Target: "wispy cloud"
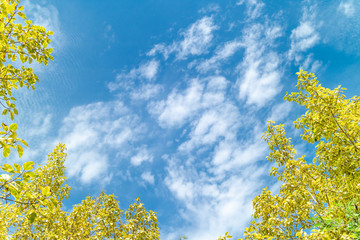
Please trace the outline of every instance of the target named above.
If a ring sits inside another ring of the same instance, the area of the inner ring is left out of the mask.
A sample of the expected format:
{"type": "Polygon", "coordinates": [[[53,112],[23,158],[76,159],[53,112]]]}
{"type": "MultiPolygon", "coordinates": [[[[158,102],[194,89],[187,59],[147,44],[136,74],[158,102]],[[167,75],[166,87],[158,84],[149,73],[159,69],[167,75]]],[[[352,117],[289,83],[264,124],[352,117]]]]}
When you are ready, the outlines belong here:
{"type": "MultiPolygon", "coordinates": [[[[298,26],[292,30],[290,37],[291,41],[291,46],[288,52],[288,56],[289,60],[294,60],[296,65],[303,65],[303,67],[310,70],[310,67],[313,61],[312,56],[304,57],[304,52],[306,55],[306,52],[320,42],[321,38],[317,30],[319,28],[319,24],[316,20],[315,6],[303,6],[303,14],[298,26]]],[[[320,64],[319,63],[314,64],[320,64]]]]}
{"type": "Polygon", "coordinates": [[[135,100],[148,100],[158,95],[162,90],[163,89],[162,85],[158,84],[155,84],[147,83],[133,89],[130,93],[130,97],[135,100]]]}
{"type": "Polygon", "coordinates": [[[108,83],[108,87],[110,91],[114,91],[120,88],[127,89],[133,88],[135,83],[133,82],[136,80],[140,80],[145,79],[143,80],[149,81],[153,80],[158,72],[159,68],[159,62],[156,60],[152,59],[142,64],[137,68],[133,68],[128,72],[123,72],[119,74],[117,74],[115,81],[108,83]]]}
{"type": "Polygon", "coordinates": [[[116,165],[117,158],[120,161],[124,156],[129,157],[132,151],[128,144],[135,141],[144,130],[143,125],[138,122],[138,117],[130,112],[119,100],[113,102],[99,102],[73,108],[63,122],[57,142],[58,141],[65,143],[68,149],[68,158],[66,164],[68,171],[70,177],[77,177],[84,183],[89,183],[101,177],[105,178],[111,176],[112,170],[109,165],[116,165]],[[110,157],[109,153],[116,149],[115,156],[110,157]]]}
{"type": "Polygon", "coordinates": [[[189,87],[185,90],[180,92],[177,90],[172,91],[166,100],[151,103],[149,106],[149,110],[151,114],[157,116],[160,126],[165,127],[180,127],[193,115],[197,112],[201,105],[201,99],[202,93],[204,86],[198,79],[192,79],[189,87]]]}
{"type": "Polygon", "coordinates": [[[247,8],[247,15],[252,19],[256,18],[260,16],[261,16],[262,10],[265,5],[261,0],[239,0],[241,1],[237,2],[237,5],[241,5],[246,4],[247,8]]]}
{"type": "MultiPolygon", "coordinates": [[[[239,232],[239,226],[245,226],[251,214],[250,202],[256,185],[261,184],[261,175],[267,168],[266,164],[262,167],[255,167],[258,161],[264,157],[266,146],[260,141],[260,132],[263,128],[258,126],[257,121],[252,120],[251,125],[246,117],[242,116],[239,108],[227,94],[227,90],[231,87],[230,82],[221,76],[210,76],[203,79],[191,79],[184,90],[173,90],[165,100],[153,103],[149,109],[162,127],[171,129],[182,128],[181,140],[175,153],[165,158],[168,164],[165,180],[166,185],[176,198],[185,207],[180,212],[182,218],[192,223],[194,227],[177,230],[178,234],[185,232],[192,239],[209,239],[222,234],[226,231],[239,232]],[[240,136],[241,132],[247,132],[251,137],[240,136]],[[251,177],[247,174],[251,172],[251,177]]],[[[164,237],[170,239],[174,236],[170,233],[164,237]]]]}
{"type": "MultiPolygon", "coordinates": [[[[265,172],[265,167],[246,166],[242,168],[244,171],[239,173],[236,167],[232,168],[225,179],[219,180],[217,175],[208,174],[206,171],[200,171],[188,164],[177,162],[178,160],[172,159],[168,168],[168,175],[165,182],[169,188],[177,198],[186,208],[182,213],[182,217],[186,220],[192,223],[192,227],[186,229],[186,235],[191,239],[207,240],[223,234],[227,231],[236,234],[246,225],[251,213],[251,199],[257,186],[262,185],[261,181],[261,177],[265,172]]],[[[171,237],[166,238],[171,240],[171,237]]]]}
{"type": "Polygon", "coordinates": [[[273,106],[271,110],[271,114],[268,118],[267,121],[274,121],[276,122],[282,120],[288,116],[291,110],[292,106],[292,104],[288,102],[283,102],[273,106]]]}
{"type": "Polygon", "coordinates": [[[240,49],[245,45],[240,41],[238,40],[233,40],[228,42],[227,42],[220,47],[217,48],[214,55],[211,58],[197,64],[196,68],[199,72],[204,73],[205,73],[211,70],[218,70],[221,65],[222,62],[226,60],[232,56],[240,49]]]}
{"type": "Polygon", "coordinates": [[[146,146],[142,146],[135,156],[131,157],[131,164],[135,166],[139,166],[144,162],[149,161],[147,162],[152,162],[153,158],[153,156],[146,148],[146,146]]]}
{"type": "Polygon", "coordinates": [[[341,1],[339,5],[338,10],[344,14],[344,15],[348,17],[352,17],[354,15],[355,11],[354,4],[352,0],[348,0],[350,1],[341,1]]]}
{"type": "Polygon", "coordinates": [[[244,61],[237,67],[240,69],[240,76],[238,80],[239,90],[238,99],[245,100],[247,104],[262,107],[272,100],[281,90],[280,81],[283,73],[280,67],[282,59],[278,53],[268,47],[274,45],[274,41],[281,35],[281,28],[278,26],[273,26],[265,27],[259,24],[255,24],[244,31],[244,42],[246,46],[244,61]]]}
{"type": "Polygon", "coordinates": [[[141,178],[146,182],[149,184],[154,185],[155,181],[154,175],[151,172],[147,171],[145,173],[144,171],[141,175],[141,178]]]}
{"type": "Polygon", "coordinates": [[[185,31],[181,32],[182,40],[176,41],[169,45],[163,44],[158,44],[154,46],[155,47],[148,52],[148,56],[153,56],[159,53],[163,55],[166,60],[169,56],[169,55],[175,52],[176,54],[176,59],[181,60],[185,59],[189,56],[197,55],[201,55],[207,52],[208,47],[211,45],[213,37],[213,31],[219,28],[215,25],[213,17],[203,17],[188,27],[185,31]]]}
{"type": "Polygon", "coordinates": [[[107,49],[111,49],[111,45],[114,43],[116,38],[115,39],[115,34],[113,28],[111,24],[106,24],[105,28],[104,29],[103,37],[107,40],[107,49]]]}

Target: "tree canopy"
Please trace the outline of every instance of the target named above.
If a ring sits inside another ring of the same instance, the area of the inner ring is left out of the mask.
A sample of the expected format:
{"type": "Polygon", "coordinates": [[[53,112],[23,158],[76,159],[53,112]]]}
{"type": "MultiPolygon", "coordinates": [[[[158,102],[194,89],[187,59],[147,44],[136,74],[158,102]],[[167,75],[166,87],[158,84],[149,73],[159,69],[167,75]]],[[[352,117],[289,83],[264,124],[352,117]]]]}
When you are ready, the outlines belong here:
{"type": "MultiPolygon", "coordinates": [[[[66,149],[64,144],[59,143],[53,151],[49,154],[47,163],[34,170],[35,162],[25,162],[21,167],[18,163],[10,164],[6,163],[1,166],[3,172],[0,176],[0,239],[7,239],[143,239],[159,239],[159,231],[155,211],[146,211],[139,198],[125,211],[121,210],[115,196],[102,193],[97,197],[88,197],[69,211],[64,210],[63,200],[69,197],[70,187],[66,183],[64,162],[66,158],[66,149]]],[[[0,133],[0,147],[5,158],[9,156],[13,147],[17,150],[19,157],[23,155],[23,145],[28,146],[27,142],[19,138],[16,132],[18,125],[12,121],[18,113],[15,103],[16,99],[12,95],[13,90],[25,87],[35,89],[35,83],[39,81],[31,66],[34,62],[47,65],[49,60],[53,60],[52,51],[50,47],[52,32],[48,31],[43,27],[34,25],[23,12],[24,8],[18,0],[1,0],[0,15],[0,104],[3,108],[2,113],[9,123],[2,122],[2,129],[0,133]]]]}
{"type": "Polygon", "coordinates": [[[274,122],[270,122],[263,137],[270,149],[268,160],[274,163],[269,175],[276,177],[282,183],[279,193],[274,194],[266,188],[253,201],[254,219],[249,227],[245,230],[244,239],[347,239],[360,238],[359,198],[360,194],[360,134],[360,111],[359,97],[354,97],[347,99],[344,93],[345,88],[338,87],[332,90],[322,87],[314,74],[301,70],[297,73],[298,77],[297,89],[300,91],[285,95],[285,100],[302,105],[307,109],[306,113],[297,119],[294,123],[296,128],[302,130],[301,138],[315,148],[316,156],[312,159],[308,159],[304,156],[298,156],[291,142],[291,138],[286,136],[283,123],[275,126],[274,122]]]}

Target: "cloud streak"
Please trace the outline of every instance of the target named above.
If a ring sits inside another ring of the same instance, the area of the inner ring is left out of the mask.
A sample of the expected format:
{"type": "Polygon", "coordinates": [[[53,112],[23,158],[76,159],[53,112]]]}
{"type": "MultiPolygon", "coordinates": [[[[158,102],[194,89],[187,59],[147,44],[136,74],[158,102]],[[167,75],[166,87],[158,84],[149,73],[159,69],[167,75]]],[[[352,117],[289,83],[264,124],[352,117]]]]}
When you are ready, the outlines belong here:
{"type": "Polygon", "coordinates": [[[163,55],[166,60],[170,54],[175,53],[177,60],[183,60],[190,56],[195,56],[204,54],[212,43],[213,35],[213,31],[219,28],[216,26],[212,17],[203,17],[191,25],[184,31],[179,34],[183,37],[181,41],[175,41],[169,45],[163,44],[159,44],[155,45],[153,49],[148,52],[148,56],[154,56],[159,53],[163,55]]]}

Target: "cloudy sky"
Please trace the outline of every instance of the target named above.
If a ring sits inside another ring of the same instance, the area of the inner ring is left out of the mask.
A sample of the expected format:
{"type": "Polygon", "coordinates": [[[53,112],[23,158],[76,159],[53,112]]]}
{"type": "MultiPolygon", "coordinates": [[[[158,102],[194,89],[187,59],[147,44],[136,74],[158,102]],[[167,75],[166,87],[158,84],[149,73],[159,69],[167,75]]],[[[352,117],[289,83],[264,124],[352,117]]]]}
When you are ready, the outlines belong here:
{"type": "MultiPolygon", "coordinates": [[[[296,106],[282,101],[284,94],[295,90],[296,72],[301,68],[316,73],[322,85],[332,88],[341,84],[348,89],[347,96],[358,95],[360,91],[358,70],[360,66],[360,2],[355,0],[334,1],[222,0],[178,0],[108,1],[82,0],[24,0],[25,10],[32,21],[55,32],[52,43],[55,60],[46,67],[33,66],[41,79],[35,92],[21,91],[18,95],[20,135],[30,143],[30,148],[25,151],[22,161],[31,160],[41,163],[60,140],[68,148],[67,173],[72,190],[70,199],[66,203],[67,209],[88,195],[96,196],[103,189],[110,194],[115,193],[124,209],[139,196],[147,208],[157,212],[160,225],[162,239],[172,240],[184,235],[197,240],[210,240],[228,231],[234,236],[240,237],[251,218],[251,200],[266,186],[276,191],[279,185],[267,175],[270,165],[266,160],[267,147],[260,138],[266,127],[267,119],[285,123],[290,137],[299,134],[290,125],[304,110],[296,106]]],[[[294,141],[297,151],[306,154],[308,147],[300,141],[294,141]]]]}

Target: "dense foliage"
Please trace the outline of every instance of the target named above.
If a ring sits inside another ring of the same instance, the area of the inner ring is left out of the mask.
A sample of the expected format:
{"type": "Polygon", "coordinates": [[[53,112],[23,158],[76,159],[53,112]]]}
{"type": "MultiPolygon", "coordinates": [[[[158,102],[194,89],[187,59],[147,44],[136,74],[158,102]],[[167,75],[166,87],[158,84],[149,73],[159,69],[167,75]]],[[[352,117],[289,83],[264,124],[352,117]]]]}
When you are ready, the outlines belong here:
{"type": "Polygon", "coordinates": [[[285,96],[286,101],[294,102],[306,107],[307,112],[295,121],[295,127],[302,130],[301,138],[315,147],[316,155],[314,159],[306,159],[304,155],[298,157],[289,137],[285,136],[284,124],[275,125],[271,121],[263,137],[269,146],[270,153],[267,159],[275,164],[269,173],[274,176],[282,183],[279,194],[272,194],[266,187],[262,193],[253,200],[254,219],[249,227],[245,231],[245,239],[347,239],[360,238],[359,198],[360,194],[360,110],[359,97],[354,97],[347,99],[343,93],[344,88],[338,87],[333,90],[328,89],[321,86],[314,75],[301,70],[298,74],[298,92],[294,92],[285,96]]]}

